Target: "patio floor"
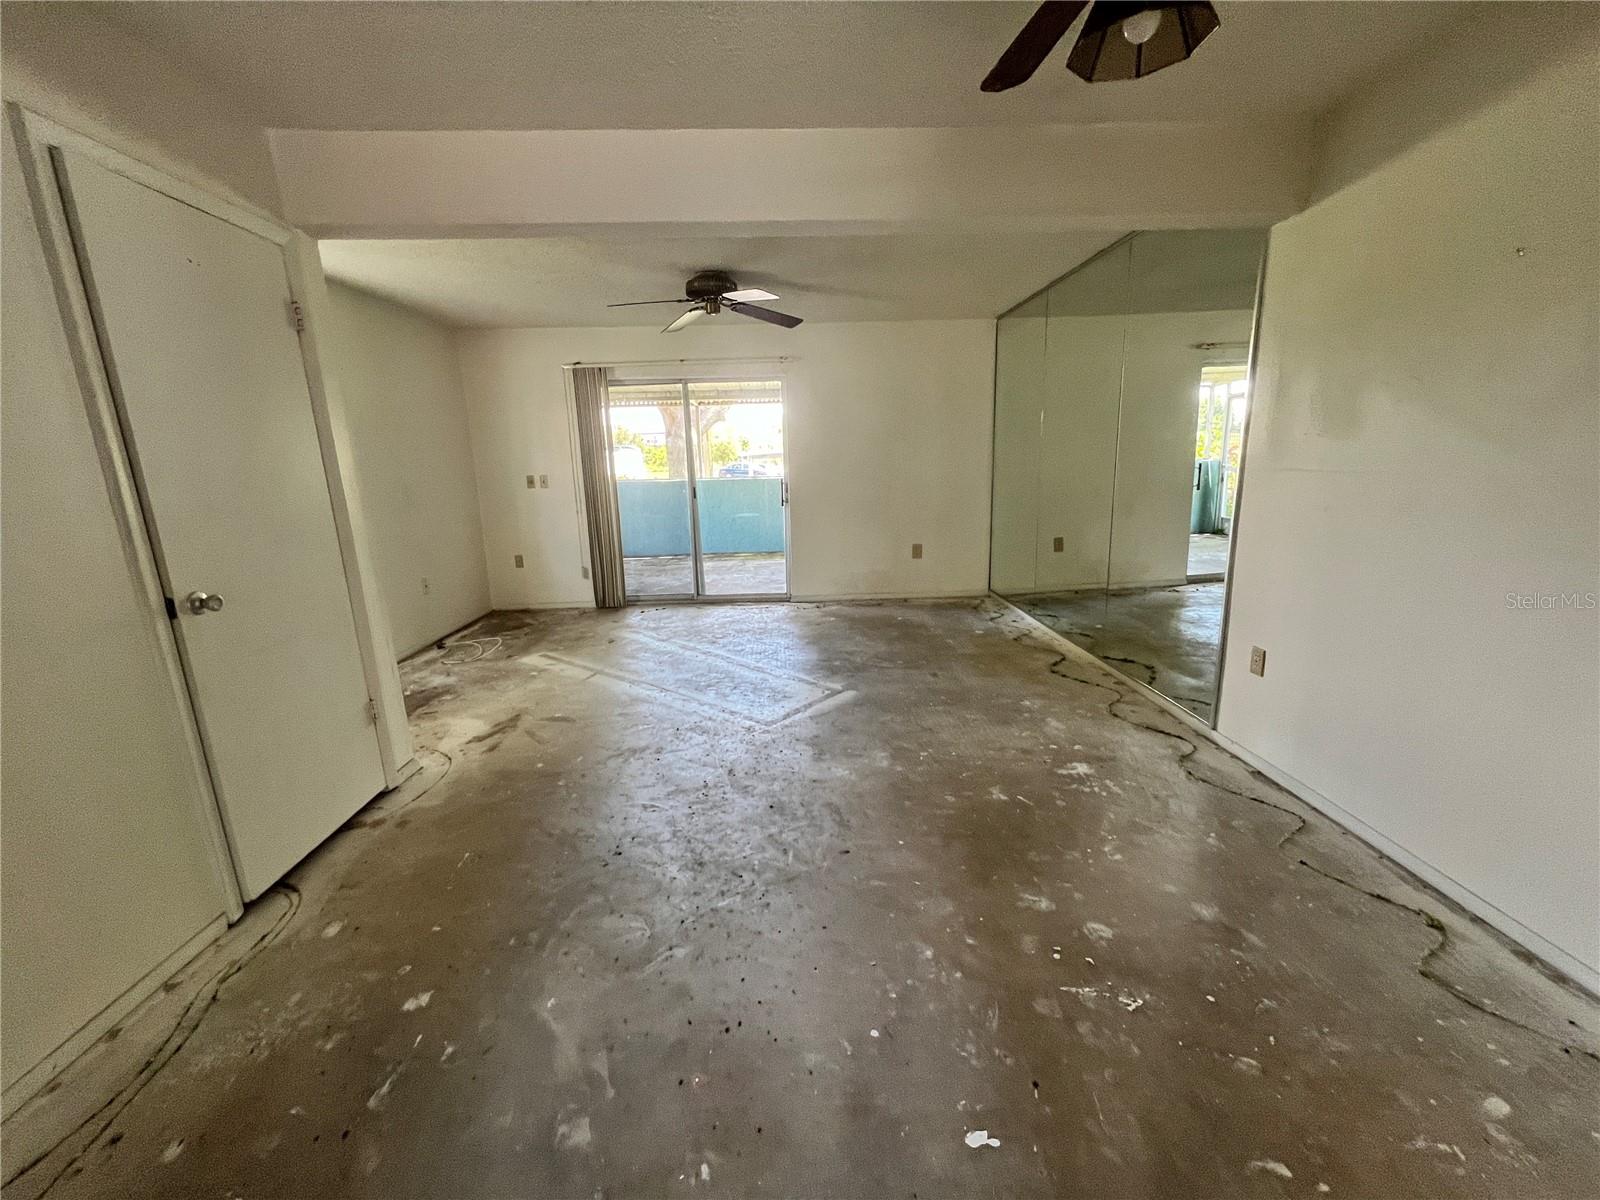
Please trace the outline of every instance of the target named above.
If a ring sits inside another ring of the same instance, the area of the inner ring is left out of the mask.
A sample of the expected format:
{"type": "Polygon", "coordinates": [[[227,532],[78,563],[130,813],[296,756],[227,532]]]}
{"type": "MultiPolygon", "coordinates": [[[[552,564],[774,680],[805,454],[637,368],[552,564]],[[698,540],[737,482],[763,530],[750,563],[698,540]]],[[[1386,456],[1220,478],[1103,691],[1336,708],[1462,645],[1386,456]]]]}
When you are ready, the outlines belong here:
{"type": "MultiPolygon", "coordinates": [[[[703,556],[706,596],[753,595],[783,595],[787,593],[786,556],[782,553],[760,554],[709,554],[703,556]]],[[[624,562],[626,590],[629,597],[685,596],[694,594],[693,560],[689,555],[673,556],[625,557],[624,562]]]]}
{"type": "Polygon", "coordinates": [[[1229,554],[1229,539],[1227,535],[1209,534],[1190,534],[1187,570],[1191,583],[1208,576],[1222,577],[1227,569],[1229,554]]]}

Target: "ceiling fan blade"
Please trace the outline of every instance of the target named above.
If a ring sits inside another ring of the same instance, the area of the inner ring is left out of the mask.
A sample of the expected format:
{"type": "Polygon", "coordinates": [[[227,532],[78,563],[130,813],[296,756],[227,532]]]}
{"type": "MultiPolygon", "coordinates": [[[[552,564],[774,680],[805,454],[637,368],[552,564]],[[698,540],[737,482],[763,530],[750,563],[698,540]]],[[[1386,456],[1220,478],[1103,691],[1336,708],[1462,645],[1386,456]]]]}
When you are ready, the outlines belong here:
{"type": "Polygon", "coordinates": [[[1063,37],[1090,0],[1045,0],[1008,47],[982,82],[981,91],[998,92],[1010,89],[1028,80],[1063,37]]]}
{"type": "Polygon", "coordinates": [[[675,298],[677,299],[628,302],[623,302],[607,304],[606,307],[618,307],[674,303],[681,304],[694,302],[686,298],[675,298]]]}
{"type": "Polygon", "coordinates": [[[793,328],[802,323],[802,319],[753,304],[741,302],[729,302],[725,306],[733,312],[787,328],[793,328]]]}
{"type": "Polygon", "coordinates": [[[695,307],[686,311],[661,331],[665,333],[675,332],[696,320],[706,315],[706,310],[702,307],[695,307]]]}
{"type": "Polygon", "coordinates": [[[749,288],[723,293],[721,298],[728,302],[740,302],[771,301],[779,299],[779,295],[757,288],[749,288]]]}

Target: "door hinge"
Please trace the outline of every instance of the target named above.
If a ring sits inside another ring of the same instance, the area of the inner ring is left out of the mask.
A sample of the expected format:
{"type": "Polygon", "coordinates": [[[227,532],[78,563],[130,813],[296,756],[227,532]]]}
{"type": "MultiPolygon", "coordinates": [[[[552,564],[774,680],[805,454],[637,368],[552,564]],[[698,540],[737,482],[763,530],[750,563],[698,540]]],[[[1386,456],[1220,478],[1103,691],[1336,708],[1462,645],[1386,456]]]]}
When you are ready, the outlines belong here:
{"type": "Polygon", "coordinates": [[[169,620],[176,620],[179,614],[174,600],[171,597],[163,596],[166,615],[169,620]]]}
{"type": "Polygon", "coordinates": [[[305,327],[305,319],[302,305],[299,301],[291,299],[289,303],[289,313],[292,327],[297,331],[303,331],[305,327]]]}

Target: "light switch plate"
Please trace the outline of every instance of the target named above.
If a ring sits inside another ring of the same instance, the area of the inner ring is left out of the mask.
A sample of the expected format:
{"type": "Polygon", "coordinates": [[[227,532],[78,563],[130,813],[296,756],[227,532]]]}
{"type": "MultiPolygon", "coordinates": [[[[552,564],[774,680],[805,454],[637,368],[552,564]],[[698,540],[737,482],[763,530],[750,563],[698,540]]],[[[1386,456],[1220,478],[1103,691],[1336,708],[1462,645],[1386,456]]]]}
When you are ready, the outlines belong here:
{"type": "Polygon", "coordinates": [[[514,555],[514,566],[517,568],[523,568],[524,564],[524,556],[520,554],[514,555]]]}
{"type": "Polygon", "coordinates": [[[911,549],[911,558],[917,561],[923,557],[923,545],[920,543],[913,543],[911,549]]]}
{"type": "Polygon", "coordinates": [[[1249,668],[1251,673],[1258,676],[1264,676],[1266,657],[1266,650],[1258,646],[1253,646],[1251,650],[1249,668]]]}
{"type": "Polygon", "coordinates": [[[536,476],[530,474],[526,476],[526,488],[533,489],[538,486],[536,476]]]}
{"type": "Polygon", "coordinates": [[[1064,551],[1064,537],[1055,537],[1053,540],[1053,551],[1059,553],[1064,551]]]}
{"type": "Polygon", "coordinates": [[[538,476],[540,488],[549,488],[548,477],[545,473],[538,476]]]}

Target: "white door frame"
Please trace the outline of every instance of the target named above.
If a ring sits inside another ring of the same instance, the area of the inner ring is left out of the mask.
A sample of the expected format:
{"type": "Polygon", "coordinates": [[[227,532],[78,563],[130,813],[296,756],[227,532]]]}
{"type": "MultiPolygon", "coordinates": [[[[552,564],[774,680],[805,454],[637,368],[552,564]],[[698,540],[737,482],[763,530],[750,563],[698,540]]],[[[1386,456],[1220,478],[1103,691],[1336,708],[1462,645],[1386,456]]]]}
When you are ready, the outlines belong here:
{"type": "Polygon", "coordinates": [[[56,176],[52,153],[56,147],[73,151],[118,174],[281,246],[290,289],[302,312],[300,346],[367,688],[373,703],[385,786],[393,788],[419,768],[412,749],[389,623],[377,590],[350,462],[348,429],[340,397],[327,386],[321,336],[329,319],[328,298],[315,241],[265,215],[174,178],[19,105],[8,102],[5,116],[12,126],[73,362],[129,565],[140,586],[183,723],[195,779],[197,802],[232,921],[243,913],[237,877],[179,652],[166,608],[166,598],[104,364],[56,176]]]}

